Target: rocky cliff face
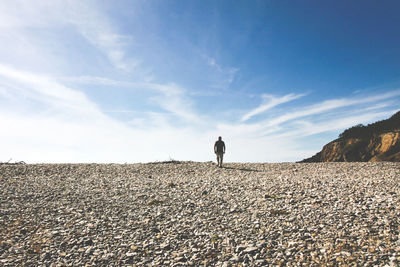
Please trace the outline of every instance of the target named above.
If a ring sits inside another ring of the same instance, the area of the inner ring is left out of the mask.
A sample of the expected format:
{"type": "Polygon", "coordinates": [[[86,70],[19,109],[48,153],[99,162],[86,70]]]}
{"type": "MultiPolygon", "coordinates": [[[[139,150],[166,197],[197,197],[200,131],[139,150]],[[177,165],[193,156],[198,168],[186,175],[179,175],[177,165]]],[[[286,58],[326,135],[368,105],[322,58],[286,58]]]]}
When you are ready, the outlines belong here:
{"type": "Polygon", "coordinates": [[[391,161],[400,162],[400,111],[399,111],[388,119],[376,122],[365,126],[361,124],[349,128],[339,135],[339,138],[329,143],[323,147],[322,151],[311,157],[300,162],[331,162],[378,161],[391,161]]]}
{"type": "Polygon", "coordinates": [[[324,146],[321,152],[318,153],[312,157],[304,160],[301,162],[343,162],[366,161],[376,162],[377,161],[391,161],[400,162],[400,130],[374,136],[368,139],[355,138],[343,139],[339,139],[331,142],[324,146]]]}

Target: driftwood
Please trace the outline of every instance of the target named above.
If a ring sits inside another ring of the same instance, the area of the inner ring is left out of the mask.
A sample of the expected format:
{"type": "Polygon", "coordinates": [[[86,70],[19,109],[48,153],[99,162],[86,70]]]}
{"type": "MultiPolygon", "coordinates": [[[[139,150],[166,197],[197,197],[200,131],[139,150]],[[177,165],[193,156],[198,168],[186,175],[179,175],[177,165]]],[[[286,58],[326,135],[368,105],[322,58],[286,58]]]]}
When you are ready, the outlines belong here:
{"type": "Polygon", "coordinates": [[[26,162],[22,161],[15,162],[11,162],[12,159],[11,159],[6,162],[0,162],[0,165],[17,165],[26,164],[26,162]]]}

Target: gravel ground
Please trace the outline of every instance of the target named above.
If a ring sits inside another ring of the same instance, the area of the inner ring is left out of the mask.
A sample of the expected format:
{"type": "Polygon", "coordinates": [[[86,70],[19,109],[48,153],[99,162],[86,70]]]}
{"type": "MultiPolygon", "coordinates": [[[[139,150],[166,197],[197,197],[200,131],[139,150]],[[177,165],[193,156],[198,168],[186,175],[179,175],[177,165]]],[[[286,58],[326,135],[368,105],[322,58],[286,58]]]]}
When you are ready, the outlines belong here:
{"type": "Polygon", "coordinates": [[[128,265],[139,266],[254,266],[277,265],[295,266],[346,265],[371,266],[397,266],[400,262],[400,163],[311,163],[247,164],[229,163],[219,169],[214,163],[175,162],[145,164],[0,164],[0,265],[53,266],[122,266],[128,265]]]}

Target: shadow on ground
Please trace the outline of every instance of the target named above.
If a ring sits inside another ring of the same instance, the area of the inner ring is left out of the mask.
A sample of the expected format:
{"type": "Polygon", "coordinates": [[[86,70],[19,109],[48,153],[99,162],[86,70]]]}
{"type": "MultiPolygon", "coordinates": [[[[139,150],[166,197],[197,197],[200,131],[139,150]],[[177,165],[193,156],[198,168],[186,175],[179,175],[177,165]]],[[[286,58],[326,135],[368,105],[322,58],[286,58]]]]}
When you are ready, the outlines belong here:
{"type": "Polygon", "coordinates": [[[263,171],[255,169],[243,168],[227,167],[224,166],[221,168],[226,169],[238,170],[242,171],[255,172],[263,172],[263,171]]]}

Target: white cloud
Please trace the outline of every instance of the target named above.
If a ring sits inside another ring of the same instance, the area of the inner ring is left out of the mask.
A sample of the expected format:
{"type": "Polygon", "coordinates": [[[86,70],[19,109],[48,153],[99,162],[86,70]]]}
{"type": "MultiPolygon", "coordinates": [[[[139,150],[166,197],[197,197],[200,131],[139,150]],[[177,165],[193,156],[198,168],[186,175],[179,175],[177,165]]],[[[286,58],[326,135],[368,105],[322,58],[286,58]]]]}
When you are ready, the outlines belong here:
{"type": "Polygon", "coordinates": [[[174,84],[161,85],[157,84],[146,84],[150,88],[156,90],[162,94],[152,99],[161,107],[175,115],[180,118],[192,123],[200,123],[201,121],[200,117],[192,109],[192,101],[185,94],[184,90],[178,86],[174,84]]]}
{"type": "Polygon", "coordinates": [[[363,104],[370,103],[376,103],[374,102],[390,99],[394,97],[400,96],[400,90],[395,90],[382,94],[376,95],[360,98],[353,98],[345,99],[347,98],[327,100],[321,103],[312,105],[308,107],[300,109],[296,109],[296,111],[285,114],[275,119],[268,121],[263,122],[266,126],[277,125],[296,119],[308,116],[315,115],[341,108],[363,104]]]}
{"type": "Polygon", "coordinates": [[[84,5],[80,7],[81,10],[70,17],[70,22],[74,24],[82,35],[93,45],[105,53],[110,61],[118,68],[125,71],[129,71],[139,65],[139,61],[130,60],[130,63],[126,58],[126,52],[124,48],[131,41],[131,37],[114,33],[117,32],[109,21],[107,21],[107,17],[101,14],[92,6],[84,5]]]}
{"type": "MultiPolygon", "coordinates": [[[[126,54],[125,47],[133,40],[130,36],[119,34],[117,29],[113,25],[106,15],[102,13],[96,5],[96,2],[92,3],[87,1],[77,1],[67,6],[66,14],[65,18],[68,23],[70,23],[76,27],[79,33],[84,37],[93,45],[103,52],[113,64],[117,68],[125,71],[129,71],[136,67],[140,62],[132,59],[128,60],[126,54]]],[[[65,8],[62,5],[61,8],[65,8]]]]}
{"type": "Polygon", "coordinates": [[[366,123],[377,120],[381,118],[387,118],[394,114],[397,110],[392,110],[388,111],[364,113],[356,115],[352,115],[344,117],[331,119],[325,122],[314,123],[309,121],[301,121],[302,126],[294,130],[283,133],[278,133],[279,137],[283,137],[288,138],[309,136],[322,133],[335,131],[339,131],[343,129],[348,128],[357,124],[366,123]]]}
{"type": "Polygon", "coordinates": [[[84,84],[97,85],[107,85],[111,86],[130,87],[135,87],[139,83],[135,83],[123,81],[119,81],[103,77],[92,76],[84,75],[85,76],[69,77],[57,77],[57,79],[63,82],[64,81],[68,81],[76,83],[84,84]]]}
{"type": "Polygon", "coordinates": [[[86,76],[79,77],[61,77],[61,80],[63,80],[87,84],[94,84],[114,86],[125,87],[133,89],[146,90],[150,90],[158,93],[158,95],[150,99],[159,107],[167,111],[177,117],[191,123],[201,123],[202,121],[201,116],[196,113],[193,109],[193,102],[187,95],[187,91],[175,84],[162,84],[151,82],[135,82],[119,81],[107,78],[86,76]]]}
{"type": "Polygon", "coordinates": [[[207,64],[213,71],[216,76],[216,78],[212,86],[212,87],[221,89],[221,88],[225,89],[223,88],[229,87],[229,85],[233,82],[235,77],[239,70],[238,68],[233,67],[229,67],[223,66],[217,62],[218,61],[214,58],[203,54],[202,56],[205,60],[207,64]]]}
{"type": "MultiPolygon", "coordinates": [[[[139,61],[127,57],[125,48],[133,39],[129,36],[120,34],[108,17],[101,10],[98,6],[99,2],[89,1],[73,1],[53,0],[31,1],[16,0],[14,1],[1,1],[0,6],[0,28],[4,32],[8,32],[7,36],[14,35],[14,40],[24,40],[29,44],[35,37],[30,33],[33,28],[35,30],[40,29],[44,30],[53,29],[61,32],[67,26],[73,27],[76,31],[90,43],[105,55],[114,66],[119,69],[125,71],[130,71],[139,65],[139,61]]],[[[32,47],[31,50],[36,50],[32,47]]]]}
{"type": "Polygon", "coordinates": [[[282,97],[277,97],[272,95],[264,94],[262,95],[263,101],[264,103],[252,110],[243,115],[240,121],[243,122],[248,120],[252,117],[256,115],[260,114],[276,106],[281,104],[286,103],[304,96],[304,94],[289,94],[282,97]]]}
{"type": "MultiPolygon", "coordinates": [[[[216,138],[221,135],[227,143],[226,161],[245,161],[274,162],[299,160],[315,152],[302,149],[304,145],[299,139],[326,132],[338,131],[356,124],[387,117],[394,112],[387,100],[400,95],[399,91],[388,92],[384,94],[354,99],[330,100],[323,102],[328,108],[322,108],[321,104],[313,105],[299,110],[301,116],[287,117],[289,113],[282,116],[286,119],[272,124],[269,120],[251,124],[241,123],[229,123],[219,119],[212,121],[210,113],[200,116],[192,109],[192,100],[186,95],[185,90],[174,84],[138,83],[123,82],[99,77],[85,77],[76,81],[140,87],[159,94],[153,101],[168,112],[166,113],[149,112],[144,116],[139,116],[140,112],[134,113],[131,121],[123,122],[112,119],[102,112],[99,107],[82,93],[66,86],[55,79],[46,75],[23,71],[1,64],[0,69],[0,100],[9,101],[10,105],[0,107],[0,122],[3,129],[0,133],[0,162],[11,158],[28,162],[143,162],[168,159],[204,161],[214,159],[212,145],[216,138]],[[333,116],[318,120],[319,116],[330,110],[337,110],[352,105],[352,115],[344,116],[343,110],[340,118],[333,116]],[[177,126],[169,119],[168,114],[186,121],[185,126],[177,126]],[[365,103],[374,103],[374,106],[360,107],[365,103]],[[201,122],[190,123],[197,120],[201,122]],[[9,98],[10,93],[14,98],[9,98]]],[[[295,97],[290,95],[286,100],[295,97]]]]}
{"type": "Polygon", "coordinates": [[[170,157],[177,159],[187,159],[189,154],[193,160],[202,160],[206,158],[210,158],[212,154],[204,146],[205,138],[190,130],[180,129],[159,128],[153,131],[136,130],[125,125],[111,120],[106,120],[100,123],[92,120],[67,120],[59,115],[49,115],[45,116],[25,114],[21,115],[5,113],[0,110],[0,120],[5,130],[0,132],[2,150],[0,154],[1,160],[12,158],[16,160],[23,160],[30,163],[36,162],[143,162],[161,160],[166,160],[170,157]],[[191,153],[193,149],[197,154],[191,153]]]}
{"type": "MultiPolygon", "coordinates": [[[[32,162],[138,162],[160,160],[165,160],[171,157],[178,159],[187,157],[192,149],[196,151],[196,155],[192,155],[194,160],[200,160],[210,157],[211,152],[202,145],[207,135],[198,132],[192,128],[176,128],[166,123],[160,124],[153,129],[131,127],[127,124],[114,120],[102,113],[100,109],[82,93],[65,86],[45,75],[40,75],[15,69],[4,65],[0,65],[1,82],[6,81],[19,90],[16,94],[15,105],[0,108],[0,121],[3,129],[0,133],[0,145],[2,149],[0,153],[0,160],[6,160],[10,158],[32,162]],[[19,109],[21,105],[33,107],[29,110],[19,109]],[[186,145],[182,145],[183,140],[186,145]]],[[[184,111],[175,109],[174,104],[179,105],[180,92],[177,88],[170,97],[166,91],[169,87],[165,86],[157,89],[164,92],[166,98],[177,98],[174,103],[167,107],[173,112],[179,113],[184,111]]],[[[9,87],[0,86],[3,91],[12,91],[9,87]]]]}
{"type": "Polygon", "coordinates": [[[216,66],[216,62],[215,59],[210,57],[209,59],[208,57],[208,64],[213,67],[216,66]]]}
{"type": "MultiPolygon", "coordinates": [[[[226,135],[241,139],[247,138],[247,140],[265,140],[260,142],[261,147],[265,143],[269,143],[274,140],[283,146],[291,144],[278,153],[285,154],[281,151],[295,150],[296,146],[304,145],[304,138],[309,139],[311,143],[313,136],[324,133],[330,133],[337,132],[337,134],[344,129],[360,123],[368,123],[387,118],[397,112],[395,103],[389,101],[400,95],[400,90],[393,90],[386,93],[357,98],[347,98],[326,100],[321,103],[312,105],[307,107],[297,107],[275,119],[257,121],[253,123],[223,123],[218,125],[217,129],[226,135]]],[[[252,114],[261,109],[258,108],[246,114],[252,114]]],[[[325,140],[327,142],[332,140],[325,140]]]]}
{"type": "MultiPolygon", "coordinates": [[[[202,161],[214,159],[212,147],[215,138],[222,133],[219,128],[198,126],[174,127],[154,112],[154,118],[163,121],[151,129],[145,127],[140,119],[133,122],[134,126],[113,120],[106,115],[82,93],[67,87],[48,77],[14,69],[7,66],[1,65],[0,72],[2,79],[14,84],[19,90],[18,95],[27,95],[22,99],[17,97],[17,101],[22,101],[24,105],[40,106],[39,110],[33,109],[28,111],[8,109],[0,109],[0,121],[4,130],[0,132],[0,144],[2,148],[0,155],[0,160],[23,160],[30,163],[37,162],[142,162],[160,160],[166,160],[170,158],[202,161]]],[[[244,134],[232,135],[228,132],[223,132],[229,151],[226,157],[226,161],[279,161],[285,159],[285,151],[291,147],[288,143],[278,145],[278,139],[265,138],[250,139],[244,134]],[[264,148],[274,152],[273,154],[263,152],[264,148]],[[256,143],[259,150],[255,152],[253,147],[256,143]]],[[[180,99],[179,86],[169,96],[167,91],[175,85],[163,86],[158,85],[157,91],[164,92],[166,98],[171,97],[180,99]]],[[[171,111],[178,113],[183,112],[170,105],[171,111]]],[[[291,151],[291,158],[301,152],[291,151]]],[[[176,106],[180,103],[173,101],[176,106]]]]}

